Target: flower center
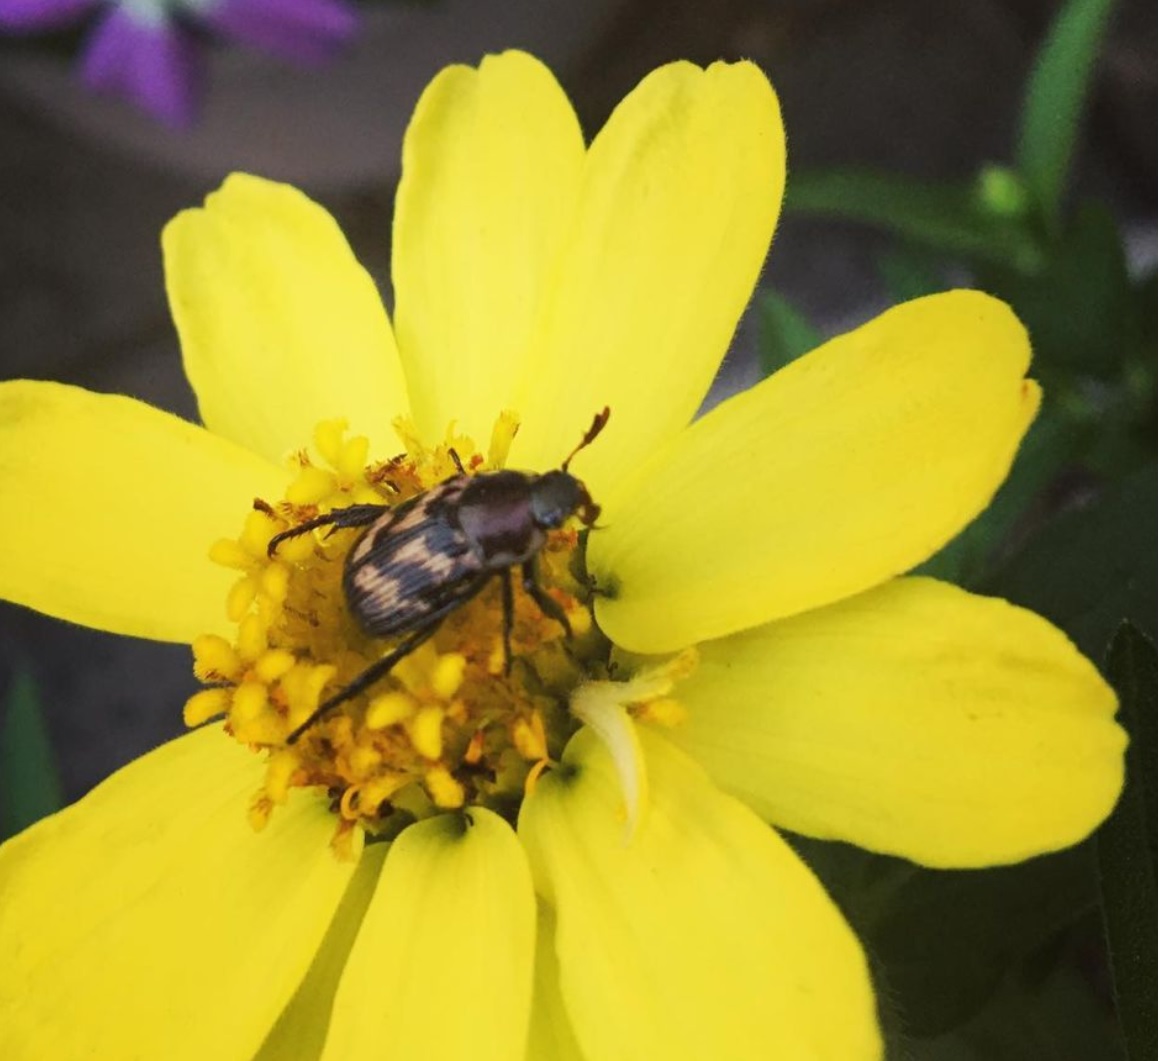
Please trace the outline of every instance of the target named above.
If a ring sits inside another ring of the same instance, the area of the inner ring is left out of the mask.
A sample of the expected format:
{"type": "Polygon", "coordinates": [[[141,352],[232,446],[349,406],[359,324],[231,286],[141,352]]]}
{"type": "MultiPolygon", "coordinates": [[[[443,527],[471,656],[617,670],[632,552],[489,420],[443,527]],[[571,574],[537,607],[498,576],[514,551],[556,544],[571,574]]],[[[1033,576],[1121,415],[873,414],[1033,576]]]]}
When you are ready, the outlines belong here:
{"type": "MultiPolygon", "coordinates": [[[[581,532],[570,524],[546,532],[535,556],[539,602],[513,578],[508,632],[504,581],[512,577],[501,556],[488,567],[472,553],[434,556],[423,570],[433,593],[482,585],[445,609],[424,640],[421,615],[381,638],[368,633],[346,573],[359,536],[376,534],[408,500],[439,489],[455,476],[494,472],[502,467],[518,422],[507,413],[498,421],[486,456],[466,437],[450,435],[433,449],[422,446],[407,421],[395,422],[406,453],[385,462],[367,463],[367,439],[347,436],[344,421],[323,422],[314,433],[317,464],[303,451],[296,456],[297,473],[282,499],[257,499],[238,538],[218,541],[210,558],[242,573],[227,595],[227,615],[238,626],[233,640],[206,634],[193,643],[195,674],[208,686],[187,702],[184,720],[192,727],[222,713],[234,738],[269,755],[265,781],[251,806],[251,821],[260,828],[293,787],[324,786],[340,822],[339,839],[359,825],[375,837],[390,838],[415,819],[471,804],[487,806],[514,822],[522,797],[580,724],[567,709],[570,695],[582,682],[607,678],[608,645],[591,620],[589,588],[583,578],[581,532]],[[377,679],[312,722],[315,711],[417,634],[419,643],[377,679]],[[325,516],[348,508],[362,524],[324,523],[325,516]],[[285,534],[311,521],[316,525],[299,534],[285,534]]],[[[359,562],[372,565],[371,593],[394,577],[398,556],[359,562]]],[[[418,535],[420,550],[440,552],[440,533],[418,535]]],[[[408,565],[427,561],[422,551],[407,554],[408,565]]]]}

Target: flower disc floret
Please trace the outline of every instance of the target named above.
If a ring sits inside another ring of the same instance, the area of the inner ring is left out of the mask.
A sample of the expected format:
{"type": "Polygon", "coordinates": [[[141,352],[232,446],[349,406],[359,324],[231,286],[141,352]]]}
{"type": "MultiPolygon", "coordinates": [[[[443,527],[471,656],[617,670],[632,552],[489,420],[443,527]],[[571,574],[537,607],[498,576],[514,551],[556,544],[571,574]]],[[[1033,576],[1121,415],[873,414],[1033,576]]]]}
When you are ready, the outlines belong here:
{"type": "Polygon", "coordinates": [[[386,461],[368,463],[368,440],[348,433],[344,421],[324,421],[314,430],[314,458],[304,448],[294,456],[295,474],[281,499],[256,499],[237,538],[219,540],[210,550],[211,560],[241,573],[227,594],[226,613],[237,629],[233,640],[209,633],[194,641],[195,675],[208,686],[188,700],[184,716],[191,727],[223,713],[230,733],[245,745],[270,751],[265,783],[253,800],[250,819],[260,828],[294,787],[325,787],[344,836],[356,822],[373,834],[389,838],[413,820],[467,805],[483,805],[514,819],[525,788],[561,751],[580,723],[568,713],[569,693],[587,678],[605,675],[609,646],[591,624],[590,594],[579,576],[579,532],[570,526],[551,532],[538,561],[543,586],[567,616],[573,637],[522,594],[515,595],[510,664],[505,655],[499,578],[446,619],[432,637],[399,661],[389,675],[306,729],[298,742],[287,740],[326,699],[349,684],[399,642],[367,635],[350,611],[342,588],[345,561],[362,529],[326,527],[281,539],[271,551],[271,539],[325,513],[355,504],[400,505],[457,473],[456,456],[468,474],[497,469],[517,425],[509,413],[498,421],[486,458],[469,439],[449,430],[442,444],[424,448],[407,421],[395,424],[406,451],[386,461]]]}

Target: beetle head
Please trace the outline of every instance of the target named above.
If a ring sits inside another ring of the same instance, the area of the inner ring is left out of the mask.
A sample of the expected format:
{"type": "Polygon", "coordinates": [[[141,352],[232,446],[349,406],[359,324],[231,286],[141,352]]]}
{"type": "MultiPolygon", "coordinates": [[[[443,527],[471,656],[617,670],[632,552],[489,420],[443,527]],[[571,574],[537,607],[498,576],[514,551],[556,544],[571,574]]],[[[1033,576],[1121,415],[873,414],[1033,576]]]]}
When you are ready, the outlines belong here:
{"type": "Polygon", "coordinates": [[[598,517],[601,509],[592,500],[584,484],[566,471],[554,470],[537,477],[532,484],[530,492],[530,505],[535,524],[543,529],[559,528],[570,516],[578,512],[582,522],[590,527],[598,517]]]}
{"type": "Polygon", "coordinates": [[[578,512],[582,522],[590,528],[600,516],[600,507],[593,502],[584,484],[568,472],[569,464],[576,454],[592,442],[604,428],[610,416],[610,409],[606,407],[594,417],[591,425],[579,443],[565,459],[559,470],[546,473],[536,478],[532,486],[530,502],[534,522],[542,529],[557,529],[572,515],[578,512]]]}

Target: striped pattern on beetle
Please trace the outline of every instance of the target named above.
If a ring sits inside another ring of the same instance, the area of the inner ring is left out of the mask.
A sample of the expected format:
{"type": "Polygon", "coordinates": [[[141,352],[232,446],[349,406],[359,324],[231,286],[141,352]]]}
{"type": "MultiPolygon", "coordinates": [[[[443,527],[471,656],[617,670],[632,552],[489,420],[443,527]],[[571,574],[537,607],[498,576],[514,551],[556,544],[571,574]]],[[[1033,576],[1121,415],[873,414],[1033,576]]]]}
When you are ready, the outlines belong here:
{"type": "Polygon", "coordinates": [[[398,506],[364,504],[338,509],[272,536],[267,549],[272,558],[282,541],[320,527],[365,528],[346,557],[343,584],[347,608],[365,632],[374,637],[402,637],[395,647],[322,704],[286,738],[291,745],[318,720],[386,675],[398,662],[434,633],[443,619],[477,595],[494,578],[500,579],[503,592],[503,636],[506,666],[510,670],[514,567],[520,567],[523,587],[546,616],[559,622],[570,638],[571,629],[563,609],[538,583],[537,558],[550,530],[561,527],[573,515],[590,528],[601,512],[582,482],[567,472],[571,459],[600,434],[611,413],[607,407],[595,416],[591,426],[558,470],[537,474],[507,470],[468,475],[455,457],[459,473],[398,506]]]}

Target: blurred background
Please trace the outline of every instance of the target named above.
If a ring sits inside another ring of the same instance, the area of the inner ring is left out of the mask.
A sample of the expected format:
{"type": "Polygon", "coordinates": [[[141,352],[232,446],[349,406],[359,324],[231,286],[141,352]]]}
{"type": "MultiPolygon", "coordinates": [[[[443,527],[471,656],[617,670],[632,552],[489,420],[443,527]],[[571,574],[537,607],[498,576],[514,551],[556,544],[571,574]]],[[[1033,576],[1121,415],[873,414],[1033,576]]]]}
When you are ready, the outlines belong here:
{"type": "MultiPolygon", "coordinates": [[[[573,100],[590,138],[619,99],[652,67],[672,59],[754,58],[769,74],[781,98],[789,141],[789,197],[759,291],[739,331],[714,396],[747,386],[825,337],[864,322],[892,302],[962,283],[983,287],[1011,300],[1030,328],[1050,402],[995,510],[924,569],[1031,606],[1061,625],[1121,688],[1134,688],[1150,757],[1150,896],[1154,939],[1154,831],[1156,6],[1149,0],[631,0],[414,0],[365,4],[359,32],[329,64],[304,69],[251,49],[207,39],[205,92],[196,118],[175,130],[123,101],[87,92],[73,70],[84,28],[68,24],[48,34],[0,35],[0,376],[53,379],[128,394],[196,419],[164,299],[158,238],[163,223],[239,168],[297,183],[336,214],[357,254],[389,293],[390,222],[401,135],[421,88],[442,65],[520,46],[548,61],[573,100]]],[[[1009,870],[937,874],[829,845],[799,843],[859,929],[874,959],[896,1058],[1094,1058],[1126,1056],[1103,934],[1107,907],[1091,845],[1009,870]]],[[[195,688],[188,649],[107,636],[0,605],[0,716],[7,721],[8,766],[43,753],[59,780],[55,798],[71,802],[123,763],[181,731],[180,706],[195,688]]],[[[62,498],[61,518],[84,521],[62,498]]]]}

